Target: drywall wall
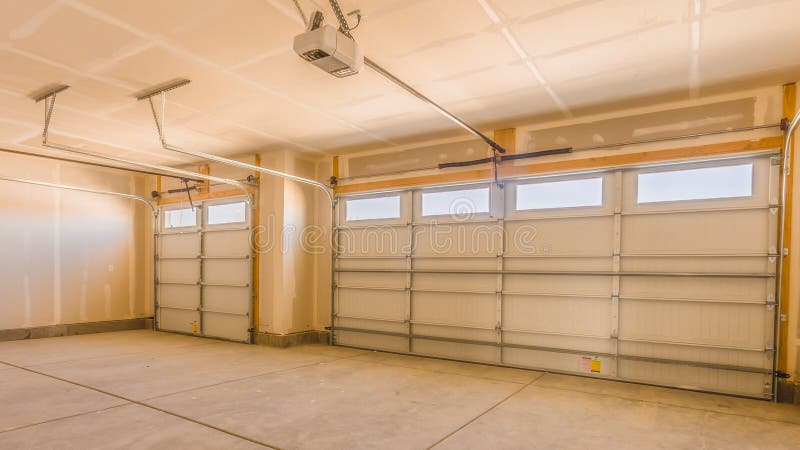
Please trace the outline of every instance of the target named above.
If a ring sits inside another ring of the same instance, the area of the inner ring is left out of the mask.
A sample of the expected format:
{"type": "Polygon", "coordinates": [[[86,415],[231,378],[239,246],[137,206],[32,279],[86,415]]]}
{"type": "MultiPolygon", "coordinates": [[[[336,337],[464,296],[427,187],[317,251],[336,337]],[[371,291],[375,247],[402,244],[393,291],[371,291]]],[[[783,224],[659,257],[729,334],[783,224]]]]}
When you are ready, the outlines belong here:
{"type": "MultiPolygon", "coordinates": [[[[9,329],[147,317],[152,315],[151,212],[145,205],[132,200],[89,193],[67,191],[0,180],[0,329],[9,329]]],[[[3,154],[0,171],[3,175],[142,195],[147,190],[146,176],[35,158],[3,154]]]]}
{"type": "MultiPolygon", "coordinates": [[[[315,263],[318,254],[325,251],[324,231],[316,222],[317,197],[324,197],[323,193],[314,187],[268,175],[262,175],[261,196],[259,203],[260,211],[260,223],[259,244],[261,257],[260,311],[259,331],[277,334],[285,334],[320,329],[315,319],[316,297],[315,263]]],[[[307,157],[290,151],[280,151],[261,154],[262,166],[313,179],[315,175],[315,162],[307,157]]]]}

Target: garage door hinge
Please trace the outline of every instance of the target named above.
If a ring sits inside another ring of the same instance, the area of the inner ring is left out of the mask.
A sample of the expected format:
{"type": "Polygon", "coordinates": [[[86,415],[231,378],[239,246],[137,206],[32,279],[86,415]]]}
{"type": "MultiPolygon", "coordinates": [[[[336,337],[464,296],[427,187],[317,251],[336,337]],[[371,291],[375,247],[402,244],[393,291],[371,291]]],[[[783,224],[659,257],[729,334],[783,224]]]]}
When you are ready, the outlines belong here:
{"type": "Polygon", "coordinates": [[[789,254],[789,248],[784,248],[783,251],[783,256],[788,256],[789,254]]]}

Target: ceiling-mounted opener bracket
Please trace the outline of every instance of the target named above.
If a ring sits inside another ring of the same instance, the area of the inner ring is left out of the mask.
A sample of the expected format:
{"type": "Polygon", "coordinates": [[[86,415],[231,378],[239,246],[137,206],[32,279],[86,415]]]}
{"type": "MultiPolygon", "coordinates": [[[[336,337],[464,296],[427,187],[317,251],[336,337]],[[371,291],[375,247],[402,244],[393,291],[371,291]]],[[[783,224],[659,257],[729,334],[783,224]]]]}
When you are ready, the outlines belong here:
{"type": "Polygon", "coordinates": [[[137,100],[148,100],[162,146],[166,144],[165,126],[166,110],[166,93],[189,84],[191,81],[184,78],[177,78],[155,86],[147,90],[141,92],[136,95],[137,100]],[[152,97],[161,96],[160,114],[156,111],[156,107],[152,97]]]}
{"type": "MultiPolygon", "coordinates": [[[[134,95],[139,100],[148,100],[158,133],[162,148],[166,150],[189,155],[220,163],[295,181],[312,186],[324,192],[331,205],[334,205],[334,194],[330,188],[323,183],[318,181],[263,167],[207,153],[185,149],[168,143],[166,139],[165,129],[166,96],[167,92],[189,84],[191,80],[185,79],[175,79],[134,95]],[[153,97],[161,94],[161,115],[158,114],[153,97]]],[[[254,194],[248,192],[247,195],[250,200],[254,200],[254,194]]],[[[255,201],[249,201],[250,206],[255,207],[255,201]]]]}
{"type": "Polygon", "coordinates": [[[52,84],[54,85],[49,85],[31,95],[33,99],[37,103],[44,101],[45,105],[44,125],[42,135],[42,141],[44,145],[47,145],[48,134],[57,94],[64,91],[70,87],[70,86],[62,84],[52,84]]]}

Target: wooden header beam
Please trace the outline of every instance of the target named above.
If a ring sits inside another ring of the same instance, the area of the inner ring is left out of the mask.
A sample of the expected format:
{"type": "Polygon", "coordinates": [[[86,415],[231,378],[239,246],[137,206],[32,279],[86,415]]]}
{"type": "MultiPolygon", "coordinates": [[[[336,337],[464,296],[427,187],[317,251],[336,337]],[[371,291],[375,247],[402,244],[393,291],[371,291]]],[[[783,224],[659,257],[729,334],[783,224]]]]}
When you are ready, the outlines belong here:
{"type": "MultiPolygon", "coordinates": [[[[680,148],[598,156],[585,158],[542,162],[524,165],[500,165],[500,178],[553,173],[570,172],[624,166],[638,165],[676,160],[732,155],[757,151],[782,148],[784,136],[772,136],[767,138],[701,145],[680,148]]],[[[493,178],[491,168],[435,174],[337,186],[337,194],[344,194],[395,189],[429,185],[450,184],[462,182],[489,181],[493,178]]]]}

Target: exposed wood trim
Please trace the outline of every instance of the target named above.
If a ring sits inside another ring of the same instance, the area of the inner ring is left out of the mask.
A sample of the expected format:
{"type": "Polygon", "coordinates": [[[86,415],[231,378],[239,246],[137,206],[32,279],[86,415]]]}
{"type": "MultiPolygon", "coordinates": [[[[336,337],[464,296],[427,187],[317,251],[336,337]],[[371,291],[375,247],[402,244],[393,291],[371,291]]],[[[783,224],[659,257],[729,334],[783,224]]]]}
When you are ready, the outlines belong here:
{"type": "Polygon", "coordinates": [[[338,180],[340,171],[339,166],[339,156],[333,156],[332,159],[332,176],[336,177],[338,180]]]}
{"type": "Polygon", "coordinates": [[[612,167],[631,166],[675,160],[693,159],[751,152],[760,150],[779,149],[782,145],[782,136],[775,136],[756,140],[735,141],[670,149],[621,154],[566,160],[537,163],[521,166],[506,166],[502,168],[501,173],[504,177],[526,175],[576,171],[612,167]]]}
{"type": "MultiPolygon", "coordinates": [[[[628,166],[675,160],[692,159],[726,155],[781,148],[783,136],[772,136],[763,139],[735,141],[670,149],[648,151],[624,154],[616,154],[576,159],[569,159],[518,165],[502,164],[500,172],[502,178],[507,177],[588,170],[611,167],[628,166]]],[[[342,194],[397,189],[418,186],[446,184],[476,181],[490,181],[493,173],[490,168],[472,170],[384,180],[338,186],[337,194],[342,194]]]]}
{"type": "Polygon", "coordinates": [[[488,180],[492,178],[492,173],[491,169],[480,169],[448,174],[438,174],[378,181],[339,186],[337,190],[337,194],[341,194],[372,191],[392,189],[419,186],[452,183],[462,181],[469,181],[488,180]]]}
{"type": "MultiPolygon", "coordinates": [[[[197,192],[201,194],[210,192],[210,180],[204,179],[203,181],[197,184],[197,192]]],[[[211,173],[210,164],[206,163],[199,166],[198,172],[205,175],[210,175],[211,173]]]]}
{"type": "Polygon", "coordinates": [[[493,135],[493,140],[502,147],[506,149],[508,154],[512,154],[516,153],[516,128],[508,128],[504,129],[494,130],[493,135]]]}
{"type": "MultiPolygon", "coordinates": [[[[791,257],[784,257],[782,265],[782,275],[781,288],[782,296],[779,314],[787,318],[792,313],[790,292],[791,284],[791,257]]],[[[786,179],[786,197],[784,206],[784,237],[783,248],[791,248],[792,234],[792,206],[793,177],[789,175],[786,179]]],[[[788,372],[788,349],[789,321],[781,321],[779,340],[778,369],[783,372],[788,372]]],[[[795,82],[783,86],[783,101],[782,112],[783,116],[791,120],[797,111],[796,99],[797,93],[795,82]]],[[[795,146],[793,141],[789,165],[794,168],[795,154],[794,150],[795,146]]],[[[787,149],[783,149],[784,154],[787,149]]]]}
{"type": "MultiPolygon", "coordinates": [[[[229,197],[243,196],[241,189],[236,189],[234,190],[230,190],[206,193],[202,194],[196,194],[192,195],[192,201],[201,201],[229,197]]],[[[187,198],[183,197],[173,197],[169,198],[159,198],[158,206],[171,204],[188,202],[187,198]]],[[[246,188],[251,194],[254,193],[255,189],[251,187],[246,188]]]]}

